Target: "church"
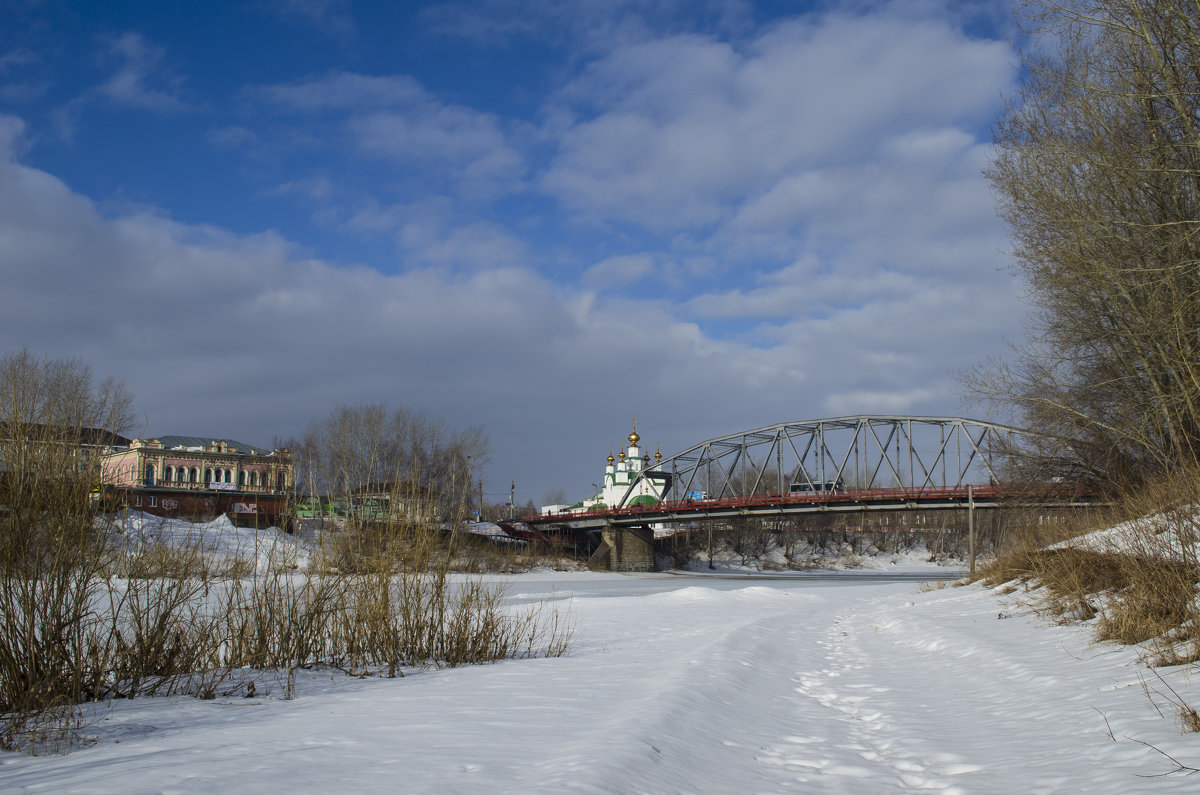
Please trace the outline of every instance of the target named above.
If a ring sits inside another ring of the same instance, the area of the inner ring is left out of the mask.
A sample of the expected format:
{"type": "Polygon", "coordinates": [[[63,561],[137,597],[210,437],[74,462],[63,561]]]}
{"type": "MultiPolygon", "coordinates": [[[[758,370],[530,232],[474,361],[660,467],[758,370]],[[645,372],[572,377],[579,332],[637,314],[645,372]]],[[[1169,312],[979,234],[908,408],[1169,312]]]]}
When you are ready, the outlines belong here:
{"type": "MultiPolygon", "coordinates": [[[[629,487],[637,478],[638,474],[651,466],[651,455],[643,454],[639,444],[641,438],[637,432],[635,417],[632,432],[627,436],[628,448],[623,445],[615,459],[610,449],[600,492],[594,496],[569,506],[559,505],[543,506],[540,512],[544,515],[565,512],[592,511],[604,511],[610,508],[657,504],[661,498],[662,482],[642,478],[622,504],[629,487]]],[[[662,460],[661,450],[656,449],[653,459],[655,466],[662,460]]]]}

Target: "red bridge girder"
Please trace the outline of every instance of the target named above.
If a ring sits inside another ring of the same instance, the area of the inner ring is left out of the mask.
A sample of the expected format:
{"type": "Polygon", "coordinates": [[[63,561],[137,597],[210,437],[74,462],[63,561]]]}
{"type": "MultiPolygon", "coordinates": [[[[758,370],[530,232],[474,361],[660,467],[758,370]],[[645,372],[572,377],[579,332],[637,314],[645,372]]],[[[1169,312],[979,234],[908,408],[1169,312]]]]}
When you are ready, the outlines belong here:
{"type": "Polygon", "coordinates": [[[697,511],[730,514],[742,509],[765,509],[778,508],[786,514],[790,508],[797,512],[833,505],[880,505],[909,504],[926,507],[931,503],[951,503],[932,507],[944,509],[958,503],[965,509],[970,502],[995,503],[1004,500],[1021,500],[1031,502],[1063,500],[1081,504],[1088,503],[1096,496],[1058,487],[1018,488],[989,485],[940,488],[899,488],[811,492],[670,501],[601,511],[579,511],[521,517],[521,521],[529,525],[550,524],[584,520],[626,519],[644,516],[650,521],[669,520],[673,514],[694,515],[697,511]]]}

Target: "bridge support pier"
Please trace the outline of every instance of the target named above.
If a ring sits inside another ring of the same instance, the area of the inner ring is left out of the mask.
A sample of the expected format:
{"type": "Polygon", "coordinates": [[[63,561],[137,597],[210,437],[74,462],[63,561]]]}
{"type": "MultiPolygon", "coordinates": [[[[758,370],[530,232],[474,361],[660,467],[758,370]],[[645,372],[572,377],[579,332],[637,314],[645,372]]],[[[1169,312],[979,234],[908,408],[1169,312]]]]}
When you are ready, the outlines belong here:
{"type": "Polygon", "coordinates": [[[617,527],[607,524],[601,531],[601,543],[588,562],[589,568],[597,570],[632,572],[655,571],[655,566],[653,530],[649,526],[635,527],[617,527]]]}

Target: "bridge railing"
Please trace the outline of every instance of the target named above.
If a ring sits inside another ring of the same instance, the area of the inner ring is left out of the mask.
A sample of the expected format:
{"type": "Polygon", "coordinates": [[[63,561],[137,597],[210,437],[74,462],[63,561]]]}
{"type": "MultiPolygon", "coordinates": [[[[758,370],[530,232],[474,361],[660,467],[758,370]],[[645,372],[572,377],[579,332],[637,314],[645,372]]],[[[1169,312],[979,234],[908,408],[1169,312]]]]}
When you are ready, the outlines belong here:
{"type": "MultiPolygon", "coordinates": [[[[996,486],[964,486],[929,488],[896,488],[857,490],[840,490],[700,499],[688,499],[662,502],[601,511],[587,510],[524,517],[522,521],[530,523],[682,513],[694,513],[698,511],[725,511],[740,508],[813,505],[826,504],[904,502],[936,500],[960,501],[965,505],[972,498],[978,501],[994,500],[1009,496],[1016,496],[1016,492],[996,486]]],[[[1028,495],[1031,490],[1023,489],[1019,494],[1028,495]]]]}
{"type": "Polygon", "coordinates": [[[838,506],[843,510],[855,504],[885,506],[889,503],[911,504],[923,508],[930,507],[929,503],[956,503],[965,509],[970,502],[995,504],[999,501],[1010,501],[1016,504],[1044,504],[1063,501],[1077,506],[1095,505],[1099,495],[1081,492],[1077,489],[1058,484],[1041,486],[1005,486],[1001,485],[850,490],[842,490],[668,501],[600,511],[586,510],[523,517],[521,521],[532,524],[645,516],[649,519],[668,519],[673,515],[694,515],[698,513],[726,513],[740,509],[768,508],[777,507],[782,509],[823,505],[838,506]]]}

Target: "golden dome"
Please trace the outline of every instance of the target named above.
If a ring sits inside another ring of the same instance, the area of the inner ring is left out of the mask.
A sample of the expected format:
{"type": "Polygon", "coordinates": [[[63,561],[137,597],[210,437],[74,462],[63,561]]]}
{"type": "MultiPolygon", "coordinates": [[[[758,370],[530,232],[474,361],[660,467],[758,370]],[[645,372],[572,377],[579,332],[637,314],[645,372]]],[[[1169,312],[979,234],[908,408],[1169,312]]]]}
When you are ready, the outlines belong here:
{"type": "Polygon", "coordinates": [[[650,457],[649,454],[645,454],[642,459],[644,464],[648,465],[650,461],[650,457]]]}
{"type": "Polygon", "coordinates": [[[656,452],[654,458],[656,463],[661,462],[662,456],[660,446],[656,443],[656,452]]]}
{"type": "Polygon", "coordinates": [[[607,462],[609,466],[612,466],[615,460],[612,453],[612,449],[610,445],[610,450],[609,454],[607,458],[607,462]]]}
{"type": "Polygon", "coordinates": [[[630,435],[627,437],[631,445],[636,447],[641,437],[637,434],[636,427],[636,417],[633,420],[633,429],[630,435]]]}
{"type": "Polygon", "coordinates": [[[624,449],[622,448],[618,455],[620,462],[624,462],[626,458],[626,453],[624,449]]]}

